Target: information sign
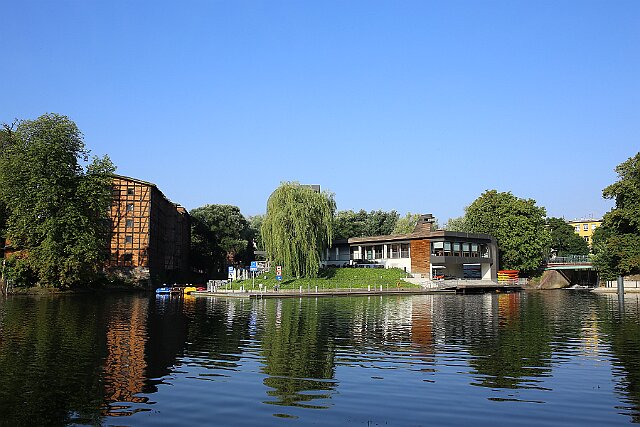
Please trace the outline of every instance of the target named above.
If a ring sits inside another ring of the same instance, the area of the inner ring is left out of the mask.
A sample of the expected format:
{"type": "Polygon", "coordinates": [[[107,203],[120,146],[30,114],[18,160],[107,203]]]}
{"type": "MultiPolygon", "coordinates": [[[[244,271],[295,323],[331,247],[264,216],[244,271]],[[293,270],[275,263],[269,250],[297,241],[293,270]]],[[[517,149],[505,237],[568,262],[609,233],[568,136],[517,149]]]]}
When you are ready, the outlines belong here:
{"type": "Polygon", "coordinates": [[[234,276],[234,274],[235,270],[233,266],[229,266],[228,269],[228,278],[232,279],[234,276]]]}
{"type": "Polygon", "coordinates": [[[258,270],[258,268],[257,261],[252,261],[250,265],[250,271],[253,272],[257,272],[258,270]]]}
{"type": "Polygon", "coordinates": [[[276,275],[276,280],[278,281],[282,281],[282,275],[276,275]]]}

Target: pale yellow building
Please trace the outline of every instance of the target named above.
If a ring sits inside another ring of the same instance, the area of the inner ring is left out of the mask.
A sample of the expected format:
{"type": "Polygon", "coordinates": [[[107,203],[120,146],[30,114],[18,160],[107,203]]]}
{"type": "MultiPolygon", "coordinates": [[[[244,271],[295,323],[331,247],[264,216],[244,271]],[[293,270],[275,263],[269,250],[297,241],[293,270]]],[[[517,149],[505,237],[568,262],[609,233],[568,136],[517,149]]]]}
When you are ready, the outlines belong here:
{"type": "Polygon", "coordinates": [[[574,231],[578,234],[591,246],[592,242],[592,236],[596,228],[602,224],[602,219],[594,219],[579,219],[567,221],[568,224],[574,227],[574,231]]]}

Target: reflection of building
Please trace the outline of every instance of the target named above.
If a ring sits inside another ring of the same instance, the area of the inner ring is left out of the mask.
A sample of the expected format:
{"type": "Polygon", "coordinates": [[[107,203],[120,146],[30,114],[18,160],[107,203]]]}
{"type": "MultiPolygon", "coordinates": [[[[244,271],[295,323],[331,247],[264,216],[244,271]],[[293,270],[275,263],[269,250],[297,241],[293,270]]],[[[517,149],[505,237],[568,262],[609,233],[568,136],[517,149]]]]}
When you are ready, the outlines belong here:
{"type": "Polygon", "coordinates": [[[110,259],[108,263],[108,270],[138,281],[182,281],[188,273],[188,254],[190,242],[190,216],[184,208],[169,201],[154,184],[131,178],[115,175],[113,183],[113,196],[110,214],[112,225],[112,233],[110,247],[110,259]]]}
{"type": "Polygon", "coordinates": [[[411,330],[411,342],[422,349],[426,353],[431,353],[433,345],[432,320],[432,307],[431,303],[433,295],[426,295],[419,297],[413,297],[411,300],[412,307],[411,330]]]}
{"type": "Polygon", "coordinates": [[[146,400],[136,395],[142,392],[145,385],[145,371],[147,366],[145,360],[145,351],[147,332],[147,323],[148,299],[135,298],[130,310],[114,309],[115,317],[108,323],[106,336],[107,356],[104,366],[105,400],[109,402],[138,402],[146,400]],[[127,313],[124,317],[121,313],[127,313]]]}
{"type": "Polygon", "coordinates": [[[592,241],[592,237],[594,230],[602,224],[602,219],[575,219],[577,220],[567,221],[568,224],[574,227],[574,231],[578,234],[591,246],[592,241]]]}
{"type": "Polygon", "coordinates": [[[339,266],[354,265],[370,267],[399,268],[411,273],[433,278],[438,276],[461,278],[475,278],[495,281],[497,277],[497,247],[494,237],[485,234],[452,232],[432,229],[434,218],[430,215],[422,215],[413,232],[408,234],[351,238],[347,240],[335,241],[332,247],[326,250],[321,264],[328,266],[339,266]]]}

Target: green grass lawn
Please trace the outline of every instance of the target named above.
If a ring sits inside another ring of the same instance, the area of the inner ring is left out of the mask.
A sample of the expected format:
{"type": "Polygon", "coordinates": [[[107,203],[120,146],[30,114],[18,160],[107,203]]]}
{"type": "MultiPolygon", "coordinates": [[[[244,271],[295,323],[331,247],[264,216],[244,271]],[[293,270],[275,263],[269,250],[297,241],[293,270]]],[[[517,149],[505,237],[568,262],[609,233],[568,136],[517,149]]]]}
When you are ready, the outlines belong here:
{"type": "MultiPolygon", "coordinates": [[[[317,285],[319,291],[335,289],[366,289],[370,286],[372,288],[395,289],[399,287],[403,289],[419,288],[420,287],[401,280],[408,276],[403,270],[397,269],[344,268],[327,268],[320,271],[317,278],[301,278],[297,279],[283,274],[283,279],[280,283],[276,282],[274,269],[268,273],[256,274],[255,281],[255,289],[259,288],[260,282],[270,290],[278,283],[281,290],[297,290],[301,287],[308,290],[314,291],[317,285]]],[[[242,284],[245,290],[252,290],[252,279],[241,281],[232,282],[233,289],[239,289],[242,284]]]]}

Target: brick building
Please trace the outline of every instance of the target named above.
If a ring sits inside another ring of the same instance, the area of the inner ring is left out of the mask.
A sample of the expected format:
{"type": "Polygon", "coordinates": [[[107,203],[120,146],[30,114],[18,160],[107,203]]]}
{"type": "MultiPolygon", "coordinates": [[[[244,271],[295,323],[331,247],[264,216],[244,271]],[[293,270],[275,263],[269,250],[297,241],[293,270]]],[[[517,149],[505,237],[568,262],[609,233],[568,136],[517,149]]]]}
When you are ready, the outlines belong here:
{"type": "Polygon", "coordinates": [[[113,186],[113,196],[110,214],[112,229],[110,245],[110,257],[107,267],[107,271],[138,282],[159,284],[165,282],[183,282],[188,279],[189,269],[188,259],[190,242],[190,217],[186,209],[168,200],[155,184],[124,176],[114,175],[113,186]]]}

